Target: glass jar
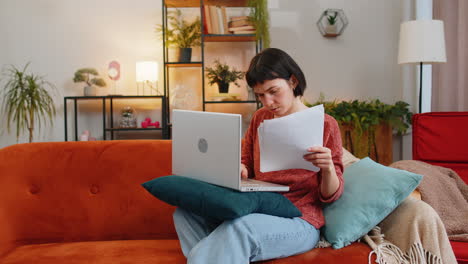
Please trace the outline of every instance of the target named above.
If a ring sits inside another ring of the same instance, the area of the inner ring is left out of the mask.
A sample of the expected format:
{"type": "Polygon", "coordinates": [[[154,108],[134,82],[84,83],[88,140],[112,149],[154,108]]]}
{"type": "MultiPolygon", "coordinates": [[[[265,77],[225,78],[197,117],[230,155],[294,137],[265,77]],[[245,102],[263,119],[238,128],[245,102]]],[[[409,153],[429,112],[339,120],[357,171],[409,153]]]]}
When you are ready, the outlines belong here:
{"type": "Polygon", "coordinates": [[[121,111],[121,118],[119,123],[119,127],[122,128],[135,128],[137,127],[137,123],[136,112],[132,107],[128,106],[125,106],[121,111]]]}

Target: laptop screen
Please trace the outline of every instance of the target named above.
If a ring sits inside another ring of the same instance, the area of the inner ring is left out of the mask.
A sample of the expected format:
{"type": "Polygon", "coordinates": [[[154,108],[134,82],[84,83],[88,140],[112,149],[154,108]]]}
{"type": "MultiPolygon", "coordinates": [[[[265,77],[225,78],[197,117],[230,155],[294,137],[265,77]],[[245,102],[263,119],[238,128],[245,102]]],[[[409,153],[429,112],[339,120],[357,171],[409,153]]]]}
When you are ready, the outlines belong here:
{"type": "Polygon", "coordinates": [[[241,141],[241,115],[235,114],[218,113],[182,110],[174,110],[172,114],[172,170],[173,174],[192,178],[218,185],[235,189],[239,189],[240,183],[241,141]]]}

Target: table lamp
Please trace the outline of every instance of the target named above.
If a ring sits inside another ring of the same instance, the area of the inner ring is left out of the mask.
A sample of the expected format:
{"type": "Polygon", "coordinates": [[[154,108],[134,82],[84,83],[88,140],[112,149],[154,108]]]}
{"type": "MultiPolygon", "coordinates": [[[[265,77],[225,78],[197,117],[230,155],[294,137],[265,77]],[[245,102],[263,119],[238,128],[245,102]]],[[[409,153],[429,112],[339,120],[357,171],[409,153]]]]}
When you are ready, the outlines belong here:
{"type": "Polygon", "coordinates": [[[136,72],[137,92],[138,96],[139,94],[139,84],[142,84],[142,95],[146,94],[145,93],[145,85],[147,85],[148,86],[150,91],[149,94],[152,95],[152,92],[155,91],[156,95],[161,95],[161,94],[157,88],[158,74],[158,63],[155,61],[141,61],[136,63],[136,72]],[[153,85],[154,82],[154,87],[153,85]]]}

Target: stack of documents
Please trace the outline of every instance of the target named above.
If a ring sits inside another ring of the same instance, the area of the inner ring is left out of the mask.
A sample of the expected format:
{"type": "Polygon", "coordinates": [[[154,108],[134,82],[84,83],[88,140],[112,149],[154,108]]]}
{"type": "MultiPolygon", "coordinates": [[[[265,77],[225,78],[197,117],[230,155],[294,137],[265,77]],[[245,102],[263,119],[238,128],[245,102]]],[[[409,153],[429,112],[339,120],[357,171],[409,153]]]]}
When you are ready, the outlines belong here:
{"type": "Polygon", "coordinates": [[[314,171],[319,171],[319,168],[315,166],[310,162],[304,160],[303,155],[309,153],[307,149],[313,146],[323,146],[324,110],[323,105],[318,105],[283,117],[263,121],[258,128],[258,132],[260,149],[260,172],[266,172],[290,169],[304,169],[314,171]]]}

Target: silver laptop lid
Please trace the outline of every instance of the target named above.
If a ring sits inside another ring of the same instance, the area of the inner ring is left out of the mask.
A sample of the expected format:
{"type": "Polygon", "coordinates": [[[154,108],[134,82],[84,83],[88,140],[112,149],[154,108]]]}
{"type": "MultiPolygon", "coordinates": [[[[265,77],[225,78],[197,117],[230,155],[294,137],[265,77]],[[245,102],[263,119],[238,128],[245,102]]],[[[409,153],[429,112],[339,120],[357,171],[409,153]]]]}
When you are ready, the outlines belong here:
{"type": "Polygon", "coordinates": [[[180,110],[173,110],[172,117],[172,170],[173,174],[197,179],[214,184],[235,189],[240,189],[241,118],[240,114],[233,114],[180,110]]]}

